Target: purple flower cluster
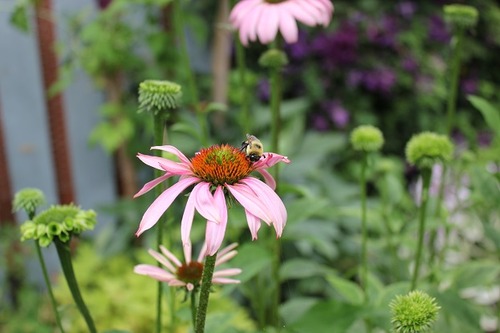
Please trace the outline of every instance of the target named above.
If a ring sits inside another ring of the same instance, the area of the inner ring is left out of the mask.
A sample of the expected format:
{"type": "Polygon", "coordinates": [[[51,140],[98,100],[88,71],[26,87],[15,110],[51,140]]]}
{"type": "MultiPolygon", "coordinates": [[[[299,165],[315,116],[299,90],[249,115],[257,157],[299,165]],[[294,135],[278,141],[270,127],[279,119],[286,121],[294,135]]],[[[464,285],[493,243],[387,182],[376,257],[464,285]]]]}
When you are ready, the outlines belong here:
{"type": "Polygon", "coordinates": [[[328,69],[338,68],[356,63],[358,56],[357,51],[359,43],[358,36],[358,30],[356,26],[348,22],[343,23],[337,31],[331,34],[323,33],[320,34],[311,41],[311,51],[322,60],[324,65],[328,69]]]}
{"type": "Polygon", "coordinates": [[[392,88],[396,83],[396,73],[391,69],[387,67],[383,67],[370,70],[352,70],[348,73],[346,81],[347,85],[354,88],[358,87],[362,87],[371,92],[375,92],[380,93],[385,95],[391,92],[392,88]]]}
{"type": "Polygon", "coordinates": [[[312,115],[312,125],[316,130],[321,131],[325,131],[329,129],[332,122],[334,126],[339,129],[345,129],[348,125],[350,121],[350,113],[345,108],[339,100],[329,100],[322,103],[321,106],[322,113],[316,113],[312,115]]]}

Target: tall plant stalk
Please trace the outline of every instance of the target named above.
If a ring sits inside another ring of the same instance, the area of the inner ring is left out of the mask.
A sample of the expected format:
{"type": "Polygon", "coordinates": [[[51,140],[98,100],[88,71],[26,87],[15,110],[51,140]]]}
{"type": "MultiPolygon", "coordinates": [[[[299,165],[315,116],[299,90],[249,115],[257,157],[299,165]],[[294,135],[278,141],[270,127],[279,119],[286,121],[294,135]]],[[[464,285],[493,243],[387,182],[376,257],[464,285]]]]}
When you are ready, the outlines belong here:
{"type": "Polygon", "coordinates": [[[212,255],[214,256],[206,256],[205,261],[202,277],[199,299],[196,317],[195,329],[195,333],[204,333],[208,306],[210,292],[217,254],[212,255]]]}
{"type": "MultiPolygon", "coordinates": [[[[281,114],[280,110],[282,98],[282,81],[281,66],[272,66],[270,75],[271,91],[271,145],[271,151],[279,153],[279,142],[281,126],[281,114]]],[[[281,242],[273,237],[269,236],[270,247],[273,253],[272,270],[271,274],[273,281],[273,285],[274,285],[272,297],[272,323],[278,330],[280,326],[279,307],[281,297],[280,286],[280,274],[279,274],[281,258],[281,242]]],[[[279,166],[275,166],[274,171],[274,176],[277,186],[276,190],[278,193],[279,187],[279,166]]]]}
{"type": "MultiPolygon", "coordinates": [[[[160,146],[164,144],[165,117],[163,112],[158,112],[154,114],[153,122],[154,120],[154,146],[160,146]]],[[[158,281],[157,290],[157,302],[156,306],[157,310],[156,319],[156,332],[160,333],[162,329],[162,310],[163,288],[163,282],[158,281]]],[[[163,230],[165,218],[163,216],[158,223],[157,232],[157,249],[163,244],[163,230]]],[[[155,187],[155,196],[159,197],[164,190],[164,182],[155,187]]],[[[155,169],[154,172],[156,178],[160,177],[163,171],[155,169]]],[[[158,156],[161,156],[161,150],[155,150],[155,154],[158,156]]],[[[158,267],[162,267],[158,261],[158,267]]],[[[173,308],[171,313],[174,313],[173,308]]]]}
{"type": "Polygon", "coordinates": [[[54,242],[65,278],[74,300],[87,325],[88,331],[91,333],[97,333],[96,328],[90,313],[84,301],[79,288],[73,268],[69,244],[69,242],[61,242],[58,238],[54,238],[53,242],[54,242]]]}
{"type": "Polygon", "coordinates": [[[367,153],[363,152],[360,180],[361,207],[361,229],[362,233],[361,250],[361,270],[360,274],[361,286],[364,292],[365,302],[369,301],[368,300],[368,293],[367,289],[368,281],[368,272],[367,249],[367,243],[368,239],[367,234],[367,228],[366,205],[366,179],[367,157],[367,153]]]}
{"type": "Polygon", "coordinates": [[[184,22],[182,9],[180,0],[174,0],[172,4],[174,7],[174,17],[175,31],[176,31],[179,44],[180,60],[183,69],[187,76],[187,88],[192,99],[195,111],[201,132],[201,143],[204,147],[208,145],[209,137],[208,121],[207,120],[206,113],[202,110],[197,89],[195,76],[191,67],[183,23],[184,22]]]}
{"type": "Polygon", "coordinates": [[[41,252],[41,249],[39,244],[38,241],[35,241],[36,250],[38,258],[40,262],[44,279],[46,285],[53,310],[55,315],[55,319],[60,331],[63,333],[65,332],[62,326],[62,325],[59,313],[57,309],[57,306],[53,292],[48,274],[45,262],[41,252]]]}
{"type": "Polygon", "coordinates": [[[241,107],[241,125],[244,133],[242,134],[250,133],[252,127],[252,123],[250,115],[250,100],[247,86],[246,71],[247,73],[246,67],[245,50],[240,40],[238,38],[235,43],[236,45],[236,59],[239,77],[240,82],[239,83],[242,94],[241,107]]]}
{"type": "Polygon", "coordinates": [[[417,283],[419,274],[422,255],[423,244],[425,228],[426,214],[431,176],[431,168],[422,168],[422,183],[421,202],[419,214],[419,222],[418,239],[416,255],[415,260],[415,265],[412,278],[410,291],[414,291],[417,287],[417,283]]]}

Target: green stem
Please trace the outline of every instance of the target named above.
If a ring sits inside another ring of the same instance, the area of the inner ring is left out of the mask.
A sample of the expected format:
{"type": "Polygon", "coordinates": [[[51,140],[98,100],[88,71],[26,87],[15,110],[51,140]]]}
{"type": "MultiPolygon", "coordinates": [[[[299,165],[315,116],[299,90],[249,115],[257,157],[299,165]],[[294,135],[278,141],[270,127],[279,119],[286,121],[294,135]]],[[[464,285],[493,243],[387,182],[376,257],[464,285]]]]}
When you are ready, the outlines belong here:
{"type": "Polygon", "coordinates": [[[215,263],[217,255],[215,254],[212,256],[208,256],[206,257],[203,271],[199,299],[196,321],[195,328],[195,333],[203,333],[204,331],[207,312],[210,292],[210,290],[212,283],[212,279],[214,271],[215,263]]]}
{"type": "Polygon", "coordinates": [[[64,330],[62,326],[54,295],[52,289],[45,262],[38,241],[35,241],[35,244],[38,258],[41,266],[44,279],[49,295],[50,300],[52,305],[55,316],[56,322],[61,332],[64,333],[64,330]]]}
{"type": "Polygon", "coordinates": [[[368,302],[368,272],[367,249],[367,243],[368,239],[367,234],[366,201],[366,179],[367,157],[367,153],[363,152],[361,171],[360,182],[361,208],[361,227],[362,231],[361,254],[361,286],[364,292],[365,302],[368,302]]]}
{"type": "Polygon", "coordinates": [[[244,133],[250,133],[251,127],[252,129],[251,122],[249,102],[249,96],[247,87],[246,82],[246,66],[245,51],[243,46],[237,37],[236,39],[236,59],[240,80],[240,88],[242,92],[242,103],[241,107],[242,115],[241,120],[242,126],[244,133]]]}
{"type": "MultiPolygon", "coordinates": [[[[164,119],[165,119],[162,111],[154,114],[153,123],[154,121],[154,145],[159,146],[163,145],[164,135],[164,130],[165,126],[164,119]]],[[[156,332],[160,333],[162,329],[162,309],[163,287],[163,282],[158,281],[157,286],[157,302],[156,307],[157,311],[156,318],[156,332]]],[[[157,250],[163,243],[163,220],[161,217],[157,227],[157,241],[156,239],[157,246],[157,250]]],[[[163,192],[164,188],[163,184],[159,184],[155,189],[155,197],[158,197],[163,192]]],[[[154,172],[155,178],[162,176],[162,171],[155,169],[154,172]]],[[[155,154],[158,156],[161,156],[161,150],[155,150],[155,154]]],[[[158,267],[161,267],[161,263],[157,263],[158,267]]]]}
{"type": "Polygon", "coordinates": [[[192,319],[192,323],[193,327],[195,327],[196,321],[197,312],[196,305],[196,293],[193,291],[189,291],[190,297],[190,302],[192,319]]]}
{"type": "Polygon", "coordinates": [[[191,67],[187,45],[185,36],[185,32],[183,24],[184,20],[180,0],[174,0],[172,3],[174,10],[174,23],[178,41],[180,43],[179,48],[181,63],[184,71],[187,75],[187,87],[193,102],[196,115],[201,131],[201,142],[203,146],[208,146],[208,124],[206,116],[201,107],[195,79],[194,73],[191,67]]]}
{"type": "MultiPolygon", "coordinates": [[[[390,224],[389,219],[390,214],[387,207],[388,205],[387,200],[383,197],[382,212],[382,218],[386,231],[387,247],[390,253],[392,258],[392,262],[391,266],[393,274],[397,274],[398,270],[398,259],[396,246],[393,241],[393,235],[394,233],[392,229],[390,224]]],[[[397,275],[394,279],[397,280],[397,275]]]]}
{"type": "Polygon", "coordinates": [[[270,83],[271,89],[271,111],[272,115],[271,132],[271,151],[278,153],[279,151],[279,140],[281,125],[280,108],[282,95],[282,79],[281,75],[280,68],[272,68],[271,71],[270,83]]]}
{"type": "Polygon", "coordinates": [[[74,271],[72,263],[71,255],[69,246],[69,242],[65,243],[61,242],[58,238],[55,238],[54,241],[58,255],[65,278],[74,300],[80,312],[84,318],[86,322],[88,329],[89,333],[97,333],[94,322],[86,305],[81,295],[74,271]]]}
{"type": "MultiPolygon", "coordinates": [[[[445,179],[447,171],[447,166],[443,163],[441,177],[441,181],[439,185],[439,190],[436,202],[435,210],[433,216],[436,221],[441,214],[441,209],[444,198],[444,192],[446,183],[445,179]]],[[[430,255],[429,256],[429,265],[433,268],[435,264],[437,254],[437,250],[435,244],[436,239],[437,235],[437,230],[434,228],[431,233],[429,240],[430,255]]],[[[445,245],[441,250],[440,257],[445,251],[445,245]]],[[[443,221],[442,225],[446,225],[446,221],[443,221]]],[[[445,239],[448,237],[445,235],[445,239]]],[[[432,171],[431,176],[432,178],[432,171]]],[[[447,234],[447,232],[444,233],[447,234]]]]}
{"type": "Polygon", "coordinates": [[[415,261],[415,266],[412,279],[411,286],[411,291],[415,290],[417,286],[417,282],[419,274],[423,245],[424,234],[425,230],[426,210],[428,199],[429,189],[431,177],[431,168],[423,168],[422,171],[422,180],[423,184],[422,187],[421,200],[419,222],[418,240],[416,256],[415,261]]]}
{"type": "Polygon", "coordinates": [[[461,51],[463,42],[464,30],[460,30],[455,34],[456,42],[454,46],[453,51],[451,62],[450,85],[448,97],[447,102],[447,121],[446,134],[450,135],[454,125],[454,118],[456,111],[457,98],[459,82],[459,78],[461,61],[461,51]]]}
{"type": "MultiPolygon", "coordinates": [[[[271,132],[271,151],[277,153],[279,152],[279,141],[281,126],[281,121],[280,108],[282,97],[282,84],[281,67],[276,68],[272,68],[270,76],[271,92],[271,111],[272,115],[271,132]]],[[[272,243],[271,248],[273,252],[272,273],[271,271],[274,287],[274,292],[272,296],[272,322],[274,326],[279,329],[280,325],[279,310],[279,306],[281,297],[280,286],[280,275],[279,275],[281,256],[281,243],[271,236],[269,238],[272,243]]],[[[275,165],[273,171],[276,184],[279,184],[279,166],[275,165]]],[[[278,193],[278,188],[276,190],[278,193]]]]}

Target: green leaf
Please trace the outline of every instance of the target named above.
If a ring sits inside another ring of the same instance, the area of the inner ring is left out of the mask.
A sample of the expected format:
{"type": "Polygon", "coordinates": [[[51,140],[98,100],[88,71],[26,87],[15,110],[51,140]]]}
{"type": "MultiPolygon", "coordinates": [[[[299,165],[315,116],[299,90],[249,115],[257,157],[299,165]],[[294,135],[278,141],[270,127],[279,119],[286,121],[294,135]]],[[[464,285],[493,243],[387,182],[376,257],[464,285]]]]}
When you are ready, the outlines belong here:
{"type": "Polygon", "coordinates": [[[318,303],[319,299],[308,297],[296,297],[291,299],[285,303],[280,307],[280,313],[283,318],[287,318],[287,324],[291,324],[293,323],[302,316],[313,306],[318,303]]]}
{"type": "Polygon", "coordinates": [[[362,308],[360,307],[332,300],[318,303],[312,307],[300,318],[294,323],[289,326],[298,333],[326,332],[331,333],[344,333],[362,314],[362,308]]]}
{"type": "Polygon", "coordinates": [[[255,243],[247,243],[237,248],[239,254],[230,262],[233,267],[242,267],[242,273],[237,276],[237,279],[243,283],[249,280],[264,270],[269,268],[273,258],[272,254],[259,244],[255,243]]]}
{"type": "Polygon", "coordinates": [[[27,3],[21,2],[22,3],[17,3],[10,17],[10,23],[18,29],[23,32],[27,33],[29,30],[29,25],[27,13],[27,3]]]}
{"type": "Polygon", "coordinates": [[[453,290],[447,290],[443,292],[437,291],[429,294],[434,297],[435,297],[438,304],[442,309],[443,315],[451,315],[456,320],[462,323],[464,327],[464,332],[470,332],[471,327],[476,330],[474,332],[481,332],[480,321],[481,313],[477,306],[463,299],[453,290]]]}
{"type": "Polygon", "coordinates": [[[293,279],[299,279],[311,277],[316,276],[321,276],[326,274],[329,268],[318,263],[314,261],[306,259],[293,259],[287,261],[281,266],[280,271],[280,277],[282,281],[293,279]]]}
{"type": "Polygon", "coordinates": [[[498,137],[500,134],[500,109],[481,97],[469,95],[468,98],[472,105],[481,112],[487,124],[496,134],[498,137]]]}
{"type": "Polygon", "coordinates": [[[351,281],[338,276],[331,274],[333,275],[328,275],[326,279],[334,289],[341,295],[344,300],[350,304],[357,305],[362,305],[364,298],[364,294],[361,288],[355,283],[351,281]]]}
{"type": "Polygon", "coordinates": [[[490,286],[497,283],[500,273],[500,266],[498,262],[486,260],[480,260],[482,261],[466,262],[454,271],[452,285],[457,290],[459,290],[471,287],[480,286],[490,286]]]}
{"type": "Polygon", "coordinates": [[[191,125],[187,123],[183,123],[179,122],[174,124],[170,127],[170,130],[173,131],[186,134],[191,136],[197,139],[197,140],[201,140],[201,135],[199,130],[191,125]]]}

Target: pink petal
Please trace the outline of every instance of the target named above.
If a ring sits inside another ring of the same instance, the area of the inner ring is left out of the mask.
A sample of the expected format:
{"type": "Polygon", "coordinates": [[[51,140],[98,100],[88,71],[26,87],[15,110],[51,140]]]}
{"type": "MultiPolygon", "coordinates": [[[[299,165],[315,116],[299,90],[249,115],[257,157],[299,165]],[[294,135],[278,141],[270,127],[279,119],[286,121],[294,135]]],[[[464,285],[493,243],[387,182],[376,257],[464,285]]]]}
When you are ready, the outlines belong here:
{"type": "Polygon", "coordinates": [[[168,282],[175,278],[175,276],[156,266],[144,264],[139,264],[141,265],[136,265],[134,268],[134,272],[138,274],[149,276],[157,280],[165,282],[168,282]]]}
{"type": "Polygon", "coordinates": [[[258,238],[257,235],[258,231],[261,227],[261,223],[260,219],[245,209],[245,212],[248,226],[252,236],[252,240],[256,240],[258,238]]]}
{"type": "MultiPolygon", "coordinates": [[[[226,254],[235,252],[236,254],[237,252],[238,251],[233,251],[238,245],[238,243],[233,243],[228,246],[227,246],[218,252],[217,256],[216,265],[217,266],[219,261],[222,261],[224,257],[225,259],[226,254]]],[[[234,257],[234,255],[230,257],[234,257]]],[[[224,260],[224,262],[226,261],[228,260],[224,260]]]]}
{"type": "Polygon", "coordinates": [[[215,254],[219,249],[223,241],[226,229],[227,221],[227,207],[222,187],[217,187],[217,188],[214,194],[215,204],[218,209],[219,207],[219,212],[221,219],[219,223],[215,223],[212,221],[207,221],[206,232],[205,237],[205,241],[207,245],[207,254],[211,256],[215,254]]]}
{"type": "Polygon", "coordinates": [[[228,261],[237,255],[238,252],[234,250],[235,251],[231,251],[222,255],[219,254],[221,254],[219,251],[216,261],[216,266],[220,265],[228,261]]]}
{"type": "Polygon", "coordinates": [[[169,273],[175,274],[175,273],[177,270],[168,259],[159,253],[151,249],[147,251],[149,254],[164,266],[171,272],[169,273]]]}
{"type": "Polygon", "coordinates": [[[153,202],[146,211],[143,216],[138,229],[136,232],[136,236],[138,236],[155,225],[158,221],[161,216],[169,207],[178,195],[188,187],[193,184],[199,182],[199,178],[191,177],[181,180],[166,190],[159,196],[153,202]]]}
{"type": "MultiPolygon", "coordinates": [[[[309,26],[315,26],[317,23],[317,21],[315,17],[316,16],[311,13],[311,8],[308,6],[301,6],[299,1],[294,1],[296,2],[289,2],[283,3],[286,5],[286,9],[294,18],[303,23],[309,26]]],[[[314,11],[314,6],[313,9],[314,11]]]]}
{"type": "Polygon", "coordinates": [[[163,169],[158,162],[166,160],[165,158],[156,156],[141,154],[142,153],[138,153],[137,156],[141,161],[147,165],[159,170],[162,170],[163,172],[163,169]]]}
{"type": "Polygon", "coordinates": [[[163,146],[155,146],[151,147],[151,149],[160,150],[171,153],[177,156],[181,162],[185,164],[189,167],[192,165],[189,159],[179,150],[175,147],[170,145],[165,145],[163,146]]]}
{"type": "Polygon", "coordinates": [[[177,267],[181,267],[182,265],[181,261],[171,252],[162,245],[159,245],[160,249],[163,254],[174,263],[177,267]]]}
{"type": "Polygon", "coordinates": [[[207,246],[205,241],[202,246],[202,250],[201,248],[199,255],[197,259],[198,262],[203,262],[204,259],[207,253],[207,246]]]}
{"type": "Polygon", "coordinates": [[[202,187],[204,183],[199,183],[194,186],[188,198],[184,211],[181,222],[181,239],[183,244],[187,244],[190,243],[190,234],[194,217],[195,209],[195,204],[198,191],[201,185],[202,187]]]}
{"type": "Polygon", "coordinates": [[[247,185],[254,190],[257,195],[261,200],[267,207],[268,211],[272,214],[273,219],[272,221],[278,237],[280,237],[286,224],[287,214],[286,209],[281,199],[273,190],[264,183],[257,179],[252,177],[247,177],[240,181],[247,185]]]}
{"type": "Polygon", "coordinates": [[[185,260],[186,263],[190,263],[192,258],[192,246],[190,242],[186,243],[183,244],[183,248],[185,260]]]}
{"type": "Polygon", "coordinates": [[[278,30],[279,20],[278,6],[266,3],[265,9],[262,14],[257,27],[257,34],[259,39],[262,44],[267,44],[271,42],[275,39],[278,30]]]}
{"type": "Polygon", "coordinates": [[[261,17],[263,12],[266,7],[262,4],[258,6],[257,6],[250,12],[249,13],[242,25],[242,30],[244,29],[245,30],[249,40],[252,41],[256,41],[257,39],[257,30],[261,21],[260,20],[261,17]]]}
{"type": "Polygon", "coordinates": [[[185,286],[187,287],[186,283],[182,281],[176,279],[174,280],[173,280],[169,282],[168,283],[169,286],[179,287],[183,287],[185,286]]]}
{"type": "Polygon", "coordinates": [[[210,184],[206,182],[201,182],[195,196],[194,195],[196,209],[205,219],[213,221],[219,223],[221,219],[220,213],[218,208],[215,202],[215,200],[210,191],[210,184]]]}
{"type": "Polygon", "coordinates": [[[290,160],[285,156],[279,154],[273,153],[264,153],[261,159],[253,164],[253,166],[255,170],[260,169],[265,169],[273,166],[279,162],[290,163],[290,160]]]}
{"type": "Polygon", "coordinates": [[[282,11],[282,13],[280,13],[280,20],[279,29],[284,39],[287,43],[293,43],[297,42],[298,38],[298,28],[295,20],[292,15],[288,12],[282,11]]]}
{"type": "Polygon", "coordinates": [[[212,283],[217,284],[238,284],[242,282],[240,281],[235,279],[223,278],[213,278],[212,281],[212,283]]]}
{"type": "Polygon", "coordinates": [[[214,272],[213,277],[219,277],[232,276],[236,275],[241,274],[242,270],[238,268],[232,268],[228,269],[225,269],[214,272]]]}
{"type": "Polygon", "coordinates": [[[239,184],[232,185],[226,184],[226,187],[238,202],[249,212],[267,223],[271,223],[272,220],[271,215],[268,211],[266,205],[262,203],[255,193],[248,188],[248,186],[239,184]]]}
{"type": "Polygon", "coordinates": [[[134,198],[138,197],[148,192],[152,189],[159,184],[172,176],[172,174],[169,174],[167,173],[147,183],[142,187],[140,191],[136,193],[133,197],[134,198]]]}
{"type": "Polygon", "coordinates": [[[310,1],[305,0],[301,0],[303,4],[311,7],[315,7],[320,16],[318,16],[318,23],[321,24],[326,27],[330,23],[332,16],[334,8],[332,3],[328,0],[310,1]]]}
{"type": "Polygon", "coordinates": [[[164,159],[163,161],[159,162],[161,168],[165,171],[178,175],[190,174],[192,175],[193,173],[189,166],[185,164],[171,161],[170,160],[166,160],[164,159]]]}
{"type": "Polygon", "coordinates": [[[270,173],[266,170],[262,169],[259,169],[255,171],[259,172],[262,176],[263,176],[266,183],[271,189],[275,190],[276,188],[276,183],[274,179],[270,173]]]}
{"type": "Polygon", "coordinates": [[[232,10],[229,17],[231,23],[236,29],[240,28],[241,23],[245,18],[246,15],[256,6],[261,5],[262,0],[244,0],[246,1],[242,1],[238,2],[232,10]]]}

